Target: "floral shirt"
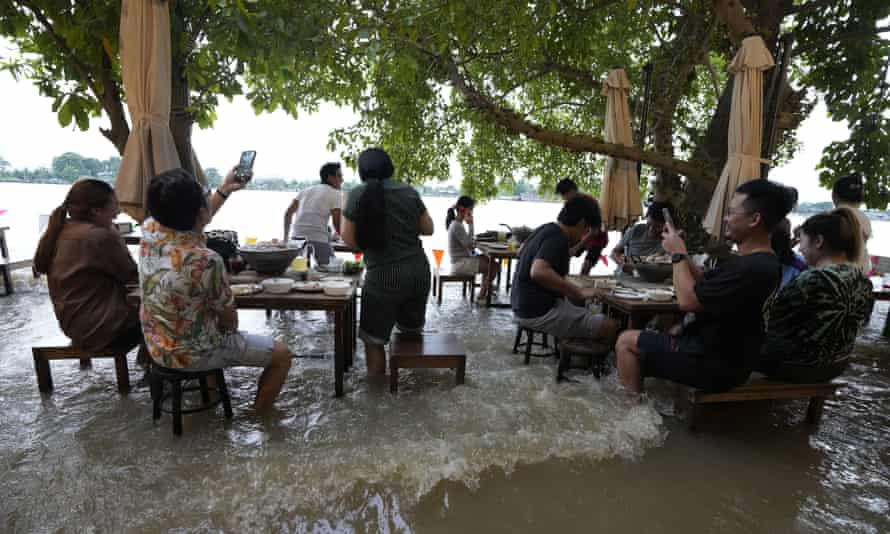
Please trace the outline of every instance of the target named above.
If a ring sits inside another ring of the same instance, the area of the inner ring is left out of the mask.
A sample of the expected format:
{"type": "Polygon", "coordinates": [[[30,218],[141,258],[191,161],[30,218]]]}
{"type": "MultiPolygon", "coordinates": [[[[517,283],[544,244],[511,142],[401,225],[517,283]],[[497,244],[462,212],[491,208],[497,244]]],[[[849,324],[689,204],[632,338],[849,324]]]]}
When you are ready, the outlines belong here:
{"type": "Polygon", "coordinates": [[[235,301],[229,287],[222,258],[206,246],[204,235],[173,230],[150,218],[144,222],[140,256],[140,282],[142,293],[142,303],[140,314],[145,341],[153,360],[166,367],[175,368],[190,367],[197,359],[208,356],[210,352],[222,345],[227,335],[219,323],[220,313],[235,301]]]}

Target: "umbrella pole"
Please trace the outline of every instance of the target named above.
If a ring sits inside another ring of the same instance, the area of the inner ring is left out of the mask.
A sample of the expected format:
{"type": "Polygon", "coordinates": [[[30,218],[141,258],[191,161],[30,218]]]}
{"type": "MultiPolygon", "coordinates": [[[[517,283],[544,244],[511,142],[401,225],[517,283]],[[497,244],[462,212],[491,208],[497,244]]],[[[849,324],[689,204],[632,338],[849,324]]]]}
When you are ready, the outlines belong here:
{"type": "MultiPolygon", "coordinates": [[[[647,63],[643,68],[645,79],[644,99],[638,133],[638,144],[641,149],[645,148],[645,140],[647,133],[648,114],[650,105],[651,95],[651,90],[653,67],[652,63],[647,63]]],[[[642,180],[642,161],[636,163],[639,184],[642,180]]]]}
{"type": "MultiPolygon", "coordinates": [[[[762,158],[771,160],[775,149],[780,95],[782,84],[786,77],[794,37],[790,34],[784,34],[780,41],[781,50],[777,53],[779,60],[772,74],[767,100],[767,104],[764,113],[764,133],[762,141],[762,158]]],[[[768,179],[770,164],[761,163],[761,179],[768,179]]]]}

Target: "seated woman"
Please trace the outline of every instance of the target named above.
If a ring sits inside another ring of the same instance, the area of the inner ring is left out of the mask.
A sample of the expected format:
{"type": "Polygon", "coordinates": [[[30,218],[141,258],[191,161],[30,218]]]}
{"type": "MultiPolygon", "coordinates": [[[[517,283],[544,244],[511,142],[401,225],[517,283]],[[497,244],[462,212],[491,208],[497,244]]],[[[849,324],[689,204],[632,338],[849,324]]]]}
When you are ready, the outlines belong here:
{"type": "Polygon", "coordinates": [[[383,375],[386,371],[384,346],[389,340],[393,326],[397,325],[400,331],[420,333],[425,323],[426,304],[430,288],[430,267],[419,236],[433,234],[434,224],[417,191],[409,185],[393,181],[394,166],[388,154],[380,148],[370,148],[361,153],[358,159],[359,178],[364,183],[350,191],[341,223],[341,235],[346,244],[363,252],[366,263],[366,273],[363,287],[359,335],[365,344],[368,375],[383,375]]]}
{"type": "Polygon", "coordinates": [[[809,217],[801,227],[800,249],[809,267],[782,289],[767,306],[765,339],[761,351],[761,371],[782,380],[802,383],[823,382],[838,376],[846,367],[858,332],[870,310],[873,290],[871,282],[863,275],[859,265],[863,243],[863,234],[856,215],[847,207],[809,217]]]}
{"type": "Polygon", "coordinates": [[[786,217],[776,226],[771,235],[771,247],[776,254],[782,268],[782,278],[780,284],[780,288],[784,287],[808,267],[802,257],[793,250],[793,243],[791,233],[791,225],[790,220],[786,217]]]}
{"type": "Polygon", "coordinates": [[[484,261],[482,257],[473,255],[474,245],[474,229],[473,212],[475,200],[468,196],[460,196],[455,206],[448,209],[446,219],[446,227],[448,234],[448,252],[451,262],[451,273],[473,275],[480,272],[483,276],[482,284],[479,296],[480,302],[487,297],[492,282],[499,272],[499,263],[484,261]],[[468,226],[468,230],[464,227],[464,223],[468,226]]]}
{"type": "Polygon", "coordinates": [[[146,363],[147,359],[137,306],[128,305],[126,283],[139,281],[137,267],[119,233],[113,226],[113,221],[119,213],[118,202],[112,187],[104,181],[93,179],[80,179],[72,185],[63,204],[53,211],[46,229],[39,242],[33,262],[34,275],[47,274],[50,297],[60,326],[75,347],[89,351],[101,352],[113,348],[117,350],[128,351],[139,345],[138,363],[146,363]]]}

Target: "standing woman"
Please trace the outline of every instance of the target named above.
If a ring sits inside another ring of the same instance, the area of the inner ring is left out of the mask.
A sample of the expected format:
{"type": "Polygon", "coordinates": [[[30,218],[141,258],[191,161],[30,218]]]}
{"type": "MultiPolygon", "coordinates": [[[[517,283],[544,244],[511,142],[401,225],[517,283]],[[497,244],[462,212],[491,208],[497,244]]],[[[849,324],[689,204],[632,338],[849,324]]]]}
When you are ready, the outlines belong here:
{"type": "Polygon", "coordinates": [[[363,183],[350,192],[343,214],[341,234],[346,244],[363,252],[367,268],[363,288],[359,335],[365,344],[369,376],[386,374],[385,345],[389,340],[394,325],[402,332],[421,332],[425,322],[426,303],[430,289],[430,267],[419,236],[433,234],[434,224],[420,196],[413,187],[393,180],[394,166],[388,154],[381,148],[369,148],[360,154],[358,161],[359,177],[363,183]]]}
{"type": "Polygon", "coordinates": [[[452,273],[457,274],[475,275],[480,272],[483,276],[482,286],[478,298],[481,303],[487,296],[492,282],[499,270],[499,263],[483,261],[481,257],[473,255],[474,247],[474,226],[473,211],[475,204],[475,200],[468,196],[460,196],[454,206],[448,209],[445,223],[448,234],[448,252],[450,259],[452,273]]]}
{"type": "Polygon", "coordinates": [[[110,184],[94,179],[80,179],[72,185],[63,204],[53,211],[46,229],[39,242],[33,262],[34,275],[47,274],[50,297],[60,326],[75,347],[89,351],[102,351],[112,348],[128,351],[139,345],[138,363],[147,361],[137,307],[127,304],[125,283],[138,281],[137,267],[120,235],[113,226],[113,221],[119,213],[118,201],[110,184]]]}

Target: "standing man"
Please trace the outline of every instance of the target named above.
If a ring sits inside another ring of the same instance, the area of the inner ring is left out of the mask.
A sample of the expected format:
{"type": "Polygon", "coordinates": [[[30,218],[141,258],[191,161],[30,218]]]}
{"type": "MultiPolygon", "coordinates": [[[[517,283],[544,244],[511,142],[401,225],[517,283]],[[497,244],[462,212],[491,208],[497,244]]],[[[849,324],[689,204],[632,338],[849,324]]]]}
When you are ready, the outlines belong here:
{"type": "Polygon", "coordinates": [[[776,289],[781,279],[781,266],[770,244],[771,232],[791,209],[793,202],[787,189],[780,185],[766,180],[755,179],[738,187],[724,216],[726,238],[738,245],[738,255],[705,274],[691,262],[684,241],[672,225],[666,226],[663,241],[664,250],[672,255],[673,281],[680,310],[689,313],[678,336],[649,331],[627,330],[619,336],[616,348],[619,381],[624,388],[633,393],[642,392],[642,379],[647,376],[657,377],[709,391],[727,390],[745,382],[759,361],[760,347],[764,336],[763,309],[765,302],[776,289]]]}
{"type": "MultiPolygon", "coordinates": [[[[570,256],[575,257],[586,251],[580,274],[587,276],[593,267],[599,260],[603,250],[608,243],[608,235],[601,225],[599,227],[590,229],[590,232],[586,236],[570,249],[570,256]]],[[[556,192],[560,195],[564,202],[567,202],[573,198],[580,196],[590,199],[597,204],[597,210],[599,210],[598,204],[595,198],[579,191],[577,185],[573,180],[566,178],[559,181],[556,187],[556,192]]]]}
{"type": "Polygon", "coordinates": [[[326,163],[321,168],[320,173],[321,183],[299,192],[286,211],[284,218],[284,241],[292,237],[304,236],[313,248],[318,264],[327,265],[334,253],[331,243],[331,237],[328,226],[328,218],[332,220],[335,231],[339,234],[340,230],[341,204],[341,187],[344,180],[340,163],[326,163]]]}
{"type": "Polygon", "coordinates": [[[594,288],[582,289],[565,278],[568,273],[571,247],[575,245],[594,228],[599,228],[602,222],[598,207],[594,200],[580,194],[566,202],[558,216],[557,222],[545,224],[536,229],[523,244],[520,255],[511,294],[511,306],[517,323],[522,327],[547,333],[561,339],[582,338],[597,341],[611,347],[617,334],[618,326],[616,322],[600,314],[593,314],[584,307],[569,301],[582,301],[597,294],[594,288]]]}

